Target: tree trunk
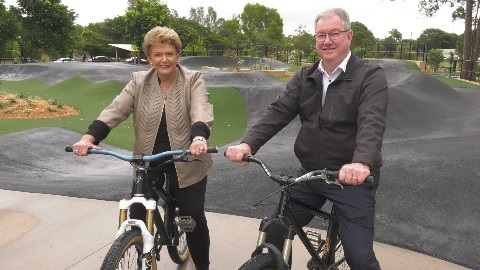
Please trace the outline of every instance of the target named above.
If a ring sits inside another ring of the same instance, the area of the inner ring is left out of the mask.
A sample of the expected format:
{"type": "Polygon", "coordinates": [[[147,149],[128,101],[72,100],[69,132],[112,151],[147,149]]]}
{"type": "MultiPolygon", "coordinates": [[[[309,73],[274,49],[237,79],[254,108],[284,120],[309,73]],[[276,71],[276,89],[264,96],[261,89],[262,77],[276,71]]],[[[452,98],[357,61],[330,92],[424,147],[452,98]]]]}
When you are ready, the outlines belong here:
{"type": "Polygon", "coordinates": [[[476,80],[477,76],[477,71],[478,59],[480,55],[480,27],[478,27],[478,23],[479,23],[478,19],[474,19],[476,20],[476,26],[475,41],[475,45],[472,58],[473,59],[472,64],[473,69],[472,76],[472,80],[476,80]]]}
{"type": "Polygon", "coordinates": [[[471,35],[472,37],[472,18],[473,0],[466,0],[465,19],[464,43],[463,46],[463,57],[462,72],[460,78],[468,80],[472,80],[472,52],[472,45],[471,47],[472,40],[471,35]]]}

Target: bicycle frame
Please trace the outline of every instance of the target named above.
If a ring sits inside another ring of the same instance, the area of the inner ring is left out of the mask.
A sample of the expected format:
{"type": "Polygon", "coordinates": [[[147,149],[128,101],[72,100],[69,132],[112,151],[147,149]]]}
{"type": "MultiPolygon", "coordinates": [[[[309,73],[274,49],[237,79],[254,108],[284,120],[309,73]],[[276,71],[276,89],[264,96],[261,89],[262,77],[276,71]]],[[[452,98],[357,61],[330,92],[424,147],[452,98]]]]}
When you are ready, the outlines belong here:
{"type": "MultiPolygon", "coordinates": [[[[320,209],[313,208],[305,204],[290,197],[288,188],[281,190],[280,206],[279,207],[280,211],[273,219],[265,218],[261,221],[256,247],[259,247],[265,244],[266,235],[270,226],[275,223],[285,226],[287,229],[287,233],[282,251],[282,258],[287,266],[289,263],[293,240],[295,235],[297,235],[311,256],[315,263],[323,267],[327,267],[318,254],[316,249],[311,242],[302,227],[298,225],[291,211],[290,206],[293,205],[305,211],[329,221],[328,229],[332,226],[339,226],[336,223],[336,219],[333,208],[330,213],[320,209]]],[[[330,250],[331,246],[329,242],[330,231],[328,230],[324,245],[322,248],[325,255],[330,256],[330,250]]]]}
{"type": "MultiPolygon", "coordinates": [[[[329,213],[321,209],[314,208],[295,199],[290,197],[290,185],[305,181],[320,180],[329,185],[335,185],[343,189],[343,186],[334,180],[339,175],[339,171],[328,171],[327,169],[311,171],[299,177],[293,177],[282,174],[274,174],[262,160],[249,156],[244,156],[242,160],[248,162],[254,162],[261,166],[268,177],[282,186],[279,209],[277,214],[273,219],[265,218],[261,221],[256,249],[252,254],[251,259],[244,264],[247,268],[253,265],[256,266],[270,266],[272,262],[260,259],[265,257],[258,256],[262,251],[264,247],[270,250],[270,255],[274,257],[276,266],[282,269],[288,268],[294,235],[297,235],[311,256],[311,260],[307,264],[307,269],[326,269],[332,266],[339,266],[345,262],[345,258],[342,253],[341,258],[336,257],[337,249],[337,244],[341,243],[339,236],[339,227],[333,206],[329,213]],[[322,239],[318,233],[308,233],[317,237],[318,244],[316,248],[310,240],[308,235],[298,223],[293,214],[291,208],[292,205],[315,216],[328,220],[328,225],[326,238],[322,239]],[[275,223],[287,228],[287,232],[282,250],[280,251],[274,245],[265,243],[269,227],[275,223]]],[[[373,176],[368,176],[365,181],[374,182],[373,176]]]]}
{"type": "MultiPolygon", "coordinates": [[[[169,162],[186,161],[185,157],[190,154],[190,150],[174,150],[152,155],[138,155],[128,156],[116,152],[103,150],[89,149],[88,154],[100,154],[113,156],[125,161],[129,161],[135,168],[134,185],[134,191],[131,199],[123,199],[119,201],[119,222],[118,229],[116,233],[116,239],[118,239],[127,232],[130,227],[135,227],[140,229],[143,243],[141,260],[142,262],[142,269],[156,269],[156,258],[159,257],[160,248],[156,248],[156,245],[160,246],[164,245],[171,246],[175,246],[179,245],[179,225],[185,232],[194,227],[194,222],[188,217],[177,217],[178,209],[175,204],[175,200],[171,195],[171,184],[168,178],[165,179],[165,187],[158,188],[152,187],[152,191],[156,193],[164,205],[160,206],[164,208],[165,215],[163,220],[157,205],[157,201],[153,199],[148,199],[145,197],[144,182],[146,178],[148,168],[145,162],[150,162],[163,157],[173,157],[169,162]],[[145,223],[143,220],[127,218],[128,211],[133,204],[142,204],[146,210],[145,223]],[[156,237],[160,240],[156,243],[156,237]]],[[[218,149],[214,147],[207,148],[207,153],[218,153],[218,149]]],[[[65,152],[72,152],[73,150],[71,146],[66,146],[65,152]]]]}

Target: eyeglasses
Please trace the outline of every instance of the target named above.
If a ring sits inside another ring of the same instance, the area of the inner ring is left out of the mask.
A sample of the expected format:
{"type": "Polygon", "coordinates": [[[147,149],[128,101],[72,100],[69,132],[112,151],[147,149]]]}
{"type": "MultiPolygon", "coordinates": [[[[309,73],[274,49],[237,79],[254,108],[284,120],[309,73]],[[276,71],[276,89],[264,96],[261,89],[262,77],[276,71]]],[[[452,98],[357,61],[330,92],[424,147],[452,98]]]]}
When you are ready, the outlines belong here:
{"type": "Polygon", "coordinates": [[[346,32],[350,31],[348,28],[347,30],[339,31],[333,31],[327,34],[323,33],[317,33],[313,36],[315,37],[317,41],[323,42],[326,40],[327,36],[332,40],[336,40],[339,38],[340,34],[346,32]]]}

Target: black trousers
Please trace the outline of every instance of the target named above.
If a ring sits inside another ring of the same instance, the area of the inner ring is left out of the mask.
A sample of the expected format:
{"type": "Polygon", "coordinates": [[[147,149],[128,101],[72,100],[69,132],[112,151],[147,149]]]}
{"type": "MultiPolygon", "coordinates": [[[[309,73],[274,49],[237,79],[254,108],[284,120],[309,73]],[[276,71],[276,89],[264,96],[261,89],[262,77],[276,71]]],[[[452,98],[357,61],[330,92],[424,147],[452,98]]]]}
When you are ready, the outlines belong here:
{"type": "MultiPolygon", "coordinates": [[[[184,216],[190,216],[195,220],[196,224],[195,229],[191,232],[187,232],[186,235],[188,245],[191,256],[197,270],[209,270],[209,253],[210,243],[209,230],[205,214],[205,197],[207,181],[207,175],[200,181],[190,186],[183,188],[179,188],[178,183],[178,179],[176,173],[165,174],[161,173],[155,173],[155,175],[151,175],[148,177],[156,177],[157,180],[155,185],[159,187],[163,186],[166,178],[169,180],[172,185],[174,198],[179,209],[179,215],[184,216]]],[[[133,204],[130,209],[130,218],[145,220],[146,211],[143,205],[133,204]]],[[[150,194],[145,194],[147,198],[151,198],[158,199],[155,193],[150,194]]],[[[133,195],[133,188],[132,190],[132,197],[133,195]]]]}
{"type": "MultiPolygon", "coordinates": [[[[320,181],[313,181],[297,184],[291,187],[291,196],[315,208],[320,209],[325,203],[327,199],[331,201],[335,209],[340,229],[340,234],[345,254],[346,260],[352,270],[379,270],[380,266],[375,256],[373,248],[375,209],[375,194],[378,186],[378,182],[371,184],[365,184],[361,186],[346,186],[342,189],[335,185],[329,185],[320,181]]],[[[274,244],[281,252],[286,233],[286,229],[279,225],[275,225],[270,228],[267,235],[266,242],[274,244]]],[[[313,215],[306,212],[296,207],[292,207],[292,212],[299,223],[302,227],[306,225],[313,219],[313,215]]],[[[298,176],[308,171],[300,170],[298,176]]],[[[279,209],[273,214],[277,215],[279,209]]]]}

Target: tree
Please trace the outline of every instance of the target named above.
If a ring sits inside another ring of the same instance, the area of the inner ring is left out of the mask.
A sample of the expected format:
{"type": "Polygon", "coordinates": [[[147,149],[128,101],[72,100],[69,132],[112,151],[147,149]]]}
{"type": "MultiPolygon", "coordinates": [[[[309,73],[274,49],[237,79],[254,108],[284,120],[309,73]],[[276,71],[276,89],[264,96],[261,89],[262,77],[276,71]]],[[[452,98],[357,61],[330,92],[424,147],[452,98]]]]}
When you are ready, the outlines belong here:
{"type": "Polygon", "coordinates": [[[454,34],[447,33],[440,29],[432,28],[428,28],[423,31],[417,40],[418,42],[426,45],[428,49],[436,48],[439,49],[450,49],[455,48],[455,45],[458,39],[458,35],[454,34]]]}
{"type": "Polygon", "coordinates": [[[133,44],[141,48],[142,46],[144,36],[148,31],[157,26],[168,26],[168,20],[167,20],[169,13],[167,6],[165,4],[161,4],[159,0],[129,0],[129,7],[125,15],[126,31],[126,35],[133,44]]]}
{"type": "Polygon", "coordinates": [[[11,12],[5,8],[4,4],[4,0],[0,0],[0,52],[4,49],[7,41],[15,40],[18,35],[20,28],[20,24],[16,16],[11,12]]]}
{"type": "Polygon", "coordinates": [[[59,0],[17,0],[20,14],[20,20],[22,24],[21,38],[22,40],[20,46],[30,45],[30,50],[54,51],[58,51],[63,55],[67,55],[69,51],[68,45],[71,44],[72,38],[71,34],[74,30],[74,22],[76,15],[74,11],[67,8],[67,6],[61,4],[59,0]]]}
{"type": "Polygon", "coordinates": [[[204,14],[204,9],[203,7],[199,7],[195,8],[191,7],[190,10],[190,15],[188,19],[191,20],[196,21],[201,24],[203,24],[204,19],[205,15],[204,14]]]}
{"type": "Polygon", "coordinates": [[[284,37],[283,34],[283,21],[276,9],[268,8],[259,4],[246,4],[240,17],[242,25],[242,30],[252,45],[263,45],[268,44],[277,45],[281,45],[284,37]]]}
{"type": "Polygon", "coordinates": [[[388,32],[390,36],[391,37],[397,42],[401,42],[402,40],[402,34],[397,30],[399,29],[394,28],[388,32]]]}
{"type": "Polygon", "coordinates": [[[367,55],[367,50],[366,48],[372,45],[376,44],[376,40],[372,32],[363,24],[359,22],[352,22],[351,24],[351,28],[353,32],[353,37],[352,41],[351,46],[352,51],[357,55],[361,57],[366,57],[367,55]]]}
{"type": "Polygon", "coordinates": [[[293,57],[296,62],[303,61],[313,62],[318,59],[315,48],[315,39],[312,34],[308,33],[305,25],[299,25],[295,31],[295,35],[287,37],[288,43],[286,46],[289,51],[293,51],[294,53],[293,57]]]}
{"type": "Polygon", "coordinates": [[[90,24],[90,25],[84,28],[80,35],[80,39],[82,42],[82,53],[87,51],[90,56],[104,55],[108,55],[109,50],[109,46],[108,44],[112,42],[111,38],[107,35],[105,35],[95,30],[95,25],[90,24]]]}
{"type": "Polygon", "coordinates": [[[431,17],[439,10],[442,5],[447,5],[456,9],[452,14],[452,20],[463,19],[465,20],[463,47],[463,57],[462,72],[460,76],[462,79],[473,80],[474,78],[473,74],[475,69],[475,63],[474,59],[478,59],[480,52],[480,27],[476,27],[476,39],[473,39],[472,30],[473,27],[479,24],[478,12],[475,12],[475,17],[473,17],[473,11],[474,9],[478,11],[478,1],[470,0],[421,0],[419,3],[419,10],[425,13],[426,17],[431,17]]]}
{"type": "Polygon", "coordinates": [[[432,68],[434,72],[437,72],[441,62],[444,61],[443,51],[440,49],[431,49],[428,53],[429,57],[428,58],[427,64],[432,68]]]}
{"type": "Polygon", "coordinates": [[[105,35],[109,36],[112,42],[115,43],[127,43],[128,38],[126,36],[126,20],[125,16],[118,16],[112,19],[106,19],[103,24],[99,24],[98,27],[99,27],[98,32],[104,35],[105,35]]]}
{"type": "Polygon", "coordinates": [[[228,45],[233,46],[241,42],[243,35],[242,29],[241,27],[241,23],[238,16],[234,16],[232,19],[224,21],[221,25],[219,31],[219,35],[225,38],[225,39],[228,43],[228,45]]]}
{"type": "Polygon", "coordinates": [[[197,21],[199,24],[210,29],[214,32],[218,33],[219,27],[219,21],[217,18],[217,12],[212,8],[214,7],[209,6],[207,10],[208,10],[206,15],[203,7],[192,8],[190,10],[190,15],[189,20],[197,21]]]}
{"type": "Polygon", "coordinates": [[[208,50],[213,48],[207,48],[206,45],[217,44],[222,45],[226,43],[224,39],[212,31],[208,28],[201,25],[196,21],[189,20],[182,18],[171,18],[172,22],[172,25],[175,25],[175,30],[178,34],[183,44],[184,49],[183,53],[186,55],[206,55],[208,50]]]}
{"type": "MultiPolygon", "coordinates": [[[[75,48],[78,53],[83,54],[86,52],[92,56],[101,55],[112,56],[112,47],[108,44],[115,43],[130,43],[129,38],[126,37],[126,23],[125,16],[118,16],[112,19],[107,19],[103,22],[91,23],[88,26],[84,27],[79,26],[77,37],[78,37],[74,45],[75,48]]],[[[126,53],[120,56],[122,57],[126,56],[126,53]]]]}

